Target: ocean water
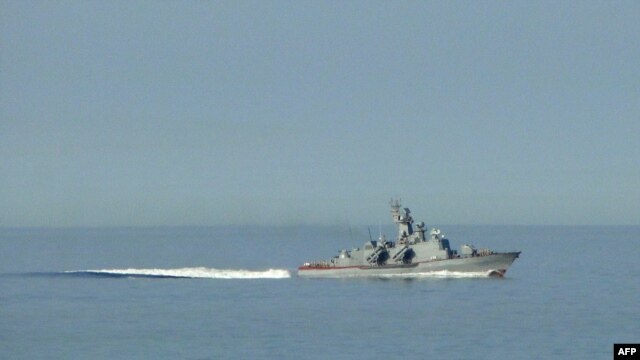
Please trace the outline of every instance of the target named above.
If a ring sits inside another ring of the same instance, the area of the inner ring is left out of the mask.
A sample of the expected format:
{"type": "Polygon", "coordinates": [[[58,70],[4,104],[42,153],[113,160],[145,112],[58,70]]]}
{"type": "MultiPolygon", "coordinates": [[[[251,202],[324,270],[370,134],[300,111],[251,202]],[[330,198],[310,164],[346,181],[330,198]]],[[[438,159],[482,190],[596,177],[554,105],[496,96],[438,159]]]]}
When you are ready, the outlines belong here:
{"type": "MultiPolygon", "coordinates": [[[[612,359],[613,343],[640,343],[640,227],[446,226],[442,228],[455,248],[466,242],[496,250],[519,250],[523,252],[503,278],[438,274],[406,278],[305,279],[296,277],[295,267],[306,261],[332,257],[339,249],[360,246],[369,237],[366,227],[348,229],[325,227],[301,226],[297,227],[125,228],[78,229],[0,229],[0,359],[350,359],[359,358],[456,359],[612,359]]],[[[393,234],[392,228],[384,228],[387,235],[393,234]]]]}

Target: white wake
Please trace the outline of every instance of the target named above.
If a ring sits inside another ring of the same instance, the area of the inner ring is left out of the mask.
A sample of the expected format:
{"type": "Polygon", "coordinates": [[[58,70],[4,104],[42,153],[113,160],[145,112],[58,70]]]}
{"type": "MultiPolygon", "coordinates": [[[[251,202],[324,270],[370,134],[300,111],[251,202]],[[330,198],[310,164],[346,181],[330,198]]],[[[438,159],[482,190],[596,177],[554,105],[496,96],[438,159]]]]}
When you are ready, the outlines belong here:
{"type": "Polygon", "coordinates": [[[422,272],[412,273],[396,274],[392,274],[378,275],[381,277],[388,277],[392,278],[396,277],[405,278],[435,278],[439,279],[454,278],[483,278],[490,277],[493,271],[483,272],[459,272],[453,271],[443,270],[441,271],[422,272]]]}
{"type": "Polygon", "coordinates": [[[270,269],[261,271],[241,269],[220,269],[200,267],[192,268],[160,269],[138,269],[134,268],[124,269],[111,269],[91,270],[67,271],[67,273],[74,273],[104,275],[123,276],[162,277],[191,278],[226,279],[273,279],[290,278],[290,272],[284,269],[270,269]]]}
{"type": "Polygon", "coordinates": [[[364,271],[360,273],[345,275],[336,274],[326,275],[319,275],[313,277],[336,278],[368,278],[391,279],[445,279],[468,278],[488,278],[492,276],[493,271],[481,272],[460,272],[444,270],[439,271],[420,272],[408,273],[371,273],[364,271]]]}

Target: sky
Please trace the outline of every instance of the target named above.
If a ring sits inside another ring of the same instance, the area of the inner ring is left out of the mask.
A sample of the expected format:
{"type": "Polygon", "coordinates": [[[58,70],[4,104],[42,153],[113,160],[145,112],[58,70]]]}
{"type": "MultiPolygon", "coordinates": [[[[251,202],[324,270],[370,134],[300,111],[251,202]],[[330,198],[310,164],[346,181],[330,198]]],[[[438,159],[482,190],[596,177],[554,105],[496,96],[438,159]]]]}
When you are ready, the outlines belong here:
{"type": "Polygon", "coordinates": [[[0,1],[0,227],[169,226],[207,225],[390,224],[388,200],[395,196],[412,209],[415,219],[429,224],[608,225],[640,225],[640,1],[88,1],[0,1]]]}

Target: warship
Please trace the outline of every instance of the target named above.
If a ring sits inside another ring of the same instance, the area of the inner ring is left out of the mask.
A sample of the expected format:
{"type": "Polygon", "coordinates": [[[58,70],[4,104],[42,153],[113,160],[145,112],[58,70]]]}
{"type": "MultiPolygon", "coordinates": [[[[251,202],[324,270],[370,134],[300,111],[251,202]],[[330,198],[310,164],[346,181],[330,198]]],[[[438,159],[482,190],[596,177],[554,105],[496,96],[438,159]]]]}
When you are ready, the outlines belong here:
{"type": "Polygon", "coordinates": [[[389,204],[393,221],[397,226],[397,237],[395,241],[388,241],[382,233],[377,241],[370,239],[360,248],[355,248],[351,250],[342,250],[335,256],[329,260],[307,262],[298,267],[298,277],[335,277],[404,275],[439,272],[444,271],[454,273],[478,273],[492,276],[503,277],[509,267],[520,254],[520,252],[495,252],[489,249],[477,249],[472,245],[462,245],[459,252],[451,249],[449,241],[439,229],[433,228],[429,231],[429,239],[425,235],[426,231],[424,222],[414,224],[409,208],[401,209],[401,201],[392,199],[389,204]]]}

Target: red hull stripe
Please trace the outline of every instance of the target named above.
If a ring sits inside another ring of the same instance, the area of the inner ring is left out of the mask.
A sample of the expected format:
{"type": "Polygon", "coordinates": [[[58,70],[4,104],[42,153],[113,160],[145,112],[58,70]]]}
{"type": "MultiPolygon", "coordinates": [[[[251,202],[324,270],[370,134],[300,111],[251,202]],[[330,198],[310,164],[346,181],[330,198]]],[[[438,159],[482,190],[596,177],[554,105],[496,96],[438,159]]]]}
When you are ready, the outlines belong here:
{"type": "Polygon", "coordinates": [[[301,266],[297,269],[301,271],[316,270],[331,270],[354,269],[366,270],[377,269],[385,269],[406,268],[410,268],[415,267],[420,263],[412,263],[414,264],[402,265],[380,266],[326,266],[322,267],[318,266],[319,267],[307,266],[301,266]]]}
{"type": "Polygon", "coordinates": [[[331,270],[352,269],[366,269],[369,267],[363,266],[347,266],[337,267],[339,266],[331,267],[309,267],[301,266],[297,269],[301,271],[310,270],[331,270]]]}

